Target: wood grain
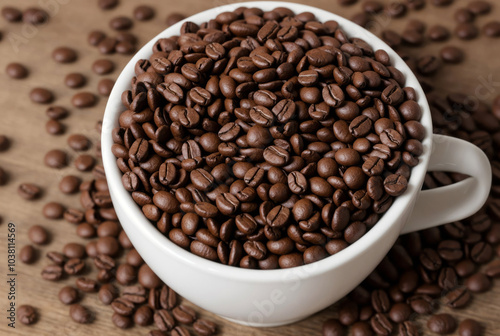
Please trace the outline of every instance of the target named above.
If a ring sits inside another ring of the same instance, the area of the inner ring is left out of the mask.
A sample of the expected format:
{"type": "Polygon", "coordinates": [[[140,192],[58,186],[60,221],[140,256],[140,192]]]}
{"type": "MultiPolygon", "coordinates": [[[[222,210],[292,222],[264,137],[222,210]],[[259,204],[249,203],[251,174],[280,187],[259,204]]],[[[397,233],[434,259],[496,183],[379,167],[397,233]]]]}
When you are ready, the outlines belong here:
{"type": "MultiPolygon", "coordinates": [[[[84,90],[95,92],[99,77],[92,73],[91,66],[96,59],[109,58],[116,62],[116,70],[108,78],[116,78],[129,57],[118,55],[104,57],[86,43],[88,31],[98,29],[112,33],[108,27],[109,18],[119,15],[131,16],[133,8],[140,3],[150,4],[157,9],[157,16],[151,22],[135,22],[133,32],[139,36],[141,45],[165,28],[165,16],[175,11],[189,15],[216,6],[232,2],[228,0],[135,1],[123,0],[118,8],[105,12],[98,9],[95,1],[71,0],[39,1],[54,4],[65,3],[52,8],[52,16],[48,24],[32,29],[24,24],[9,24],[1,19],[0,28],[4,36],[0,44],[0,103],[0,132],[13,140],[10,150],[0,154],[0,164],[9,174],[11,182],[0,188],[0,273],[7,274],[6,236],[8,221],[17,224],[17,250],[28,243],[27,230],[32,224],[44,224],[50,231],[52,239],[50,245],[38,247],[40,257],[33,267],[17,263],[17,306],[28,303],[38,308],[40,315],[39,322],[29,327],[16,323],[16,329],[8,328],[5,317],[8,303],[6,298],[8,290],[3,275],[0,287],[0,335],[129,335],[146,334],[150,328],[135,328],[121,332],[110,322],[111,308],[101,304],[95,295],[86,295],[82,302],[96,314],[92,325],[78,325],[70,320],[67,308],[58,301],[57,294],[62,285],[73,284],[74,279],[68,279],[56,284],[41,280],[40,271],[47,262],[44,256],[48,251],[59,250],[69,241],[85,242],[75,235],[75,227],[64,221],[49,221],[40,216],[43,205],[50,200],[57,200],[70,207],[79,207],[78,196],[64,196],[58,191],[57,184],[64,175],[74,174],[88,180],[91,175],[78,173],[72,165],[59,171],[47,168],[43,164],[43,156],[48,150],[58,148],[66,150],[73,159],[76,155],[66,144],[67,134],[84,133],[94,142],[93,151],[98,140],[95,124],[101,117],[107,100],[101,99],[96,107],[78,111],[70,106],[71,96],[77,91],[66,88],[63,83],[64,76],[71,72],[82,72],[89,80],[84,90]],[[56,104],[70,108],[71,116],[62,122],[66,125],[66,135],[50,137],[45,131],[45,106],[32,104],[28,98],[29,90],[38,86],[50,88],[56,96],[56,104]],[[52,49],[63,45],[74,47],[80,55],[77,63],[64,65],[56,64],[51,58],[52,49]],[[16,189],[21,182],[33,182],[43,187],[44,195],[39,201],[27,202],[18,197],[16,189]],[[14,60],[28,66],[30,74],[28,79],[15,81],[7,79],[3,72],[6,65],[14,60]]],[[[461,42],[454,37],[449,43],[467,48],[467,58],[461,66],[446,66],[431,82],[443,93],[460,91],[489,102],[499,93],[499,86],[483,87],[489,76],[498,82],[500,78],[500,58],[500,41],[483,37],[469,42],[461,42]]],[[[219,322],[221,335],[320,335],[323,321],[335,316],[334,308],[330,308],[299,323],[279,328],[255,329],[230,323],[206,312],[201,314],[219,322]]],[[[500,286],[497,279],[493,289],[485,294],[474,295],[473,303],[466,309],[452,312],[461,319],[468,317],[475,318],[487,327],[486,336],[500,335],[500,286]]],[[[437,8],[430,5],[424,10],[410,13],[411,17],[424,20],[429,26],[438,23],[453,29],[453,10],[465,5],[468,1],[458,1],[450,8],[437,8]]],[[[335,0],[307,0],[309,4],[349,17],[360,10],[360,4],[349,8],[340,8],[335,0]]],[[[429,44],[423,48],[407,50],[418,55],[437,53],[443,44],[429,44]]],[[[40,2],[33,0],[2,0],[0,4],[26,8],[40,2]]],[[[389,20],[382,19],[381,25],[402,32],[405,19],[389,20]]],[[[500,16],[500,6],[496,5],[493,13],[478,20],[479,25],[500,16]]]]}

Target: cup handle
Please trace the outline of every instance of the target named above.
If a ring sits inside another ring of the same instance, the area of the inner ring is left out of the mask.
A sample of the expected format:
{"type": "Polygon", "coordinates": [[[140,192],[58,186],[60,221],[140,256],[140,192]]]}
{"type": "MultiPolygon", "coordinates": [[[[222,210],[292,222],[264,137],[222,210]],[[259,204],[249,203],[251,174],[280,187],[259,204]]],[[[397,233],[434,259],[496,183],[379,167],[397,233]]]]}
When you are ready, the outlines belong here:
{"type": "Polygon", "coordinates": [[[454,184],[433,189],[421,191],[418,195],[412,214],[401,232],[403,234],[461,220],[475,213],[483,206],[490,192],[492,177],[491,168],[488,158],[478,147],[461,139],[440,135],[433,135],[433,150],[431,154],[428,171],[441,171],[463,173],[471,177],[454,184]]]}

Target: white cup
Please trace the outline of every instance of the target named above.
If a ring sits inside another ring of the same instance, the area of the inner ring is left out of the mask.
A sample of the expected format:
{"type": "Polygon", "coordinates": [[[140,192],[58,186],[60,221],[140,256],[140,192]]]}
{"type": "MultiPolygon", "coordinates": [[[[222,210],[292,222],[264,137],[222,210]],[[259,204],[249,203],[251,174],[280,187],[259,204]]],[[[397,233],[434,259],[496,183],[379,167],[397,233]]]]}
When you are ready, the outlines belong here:
{"type": "Polygon", "coordinates": [[[234,322],[255,326],[275,326],[287,324],[303,319],[327,307],[347,294],[364,280],[385,256],[400,234],[419,230],[462,219],[475,213],[485,202],[491,186],[491,169],[487,158],[480,149],[467,142],[454,138],[432,134],[431,113],[423,91],[416,78],[404,61],[379,38],[354,23],[327,11],[304,5],[284,2],[265,1],[230,4],[205,11],[186,19],[199,24],[214,18],[220,13],[233,10],[241,6],[261,8],[265,11],[284,6],[297,13],[308,11],[314,13],[319,21],[336,20],[349,37],[362,38],[374,48],[387,51],[395,67],[406,75],[406,85],[414,88],[418,95],[418,102],[423,112],[421,122],[425,128],[427,135],[423,142],[424,151],[417,166],[413,168],[407,191],[395,200],[391,208],[384,214],[376,225],[354,244],[335,255],[311,264],[290,269],[268,270],[251,270],[232,267],[209,261],[180,248],[159,232],[145,217],[121,183],[121,175],[111,150],[113,142],[111,132],[118,124],[118,117],[124,109],[121,102],[121,93],[130,88],[130,81],[134,75],[134,66],[139,59],[149,59],[155,40],[179,34],[182,21],[165,30],[143,47],[122,71],[109,98],[103,122],[102,135],[102,155],[113,204],[123,227],[136,249],[156,274],[167,284],[182,296],[201,307],[234,322]],[[420,191],[426,172],[435,170],[462,173],[472,176],[455,184],[431,190],[420,191]]]}

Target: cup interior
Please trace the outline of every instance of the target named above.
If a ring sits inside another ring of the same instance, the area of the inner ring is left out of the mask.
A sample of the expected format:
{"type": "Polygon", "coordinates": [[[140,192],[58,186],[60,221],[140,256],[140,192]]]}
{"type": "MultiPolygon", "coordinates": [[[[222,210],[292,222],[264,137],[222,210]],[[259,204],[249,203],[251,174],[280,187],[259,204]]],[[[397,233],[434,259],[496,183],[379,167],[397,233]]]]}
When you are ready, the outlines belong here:
{"type": "Polygon", "coordinates": [[[430,109],[423,90],[414,74],[398,54],[379,38],[370,32],[348,20],[328,11],[305,5],[285,2],[269,1],[257,1],[231,4],[211,9],[194,15],[168,28],[152,39],[134,56],[123,70],[116,82],[108,101],[103,120],[102,135],[102,156],[110,190],[119,206],[126,209],[128,220],[141,229],[144,239],[160,248],[166,255],[180,259],[185,264],[213,274],[224,274],[224,277],[238,281],[253,282],[274,282],[283,281],[285,273],[289,269],[263,270],[254,270],[228,266],[207,260],[179,247],[162,234],[146,218],[139,207],[122,185],[121,173],[116,164],[116,160],[111,151],[112,141],[111,131],[118,125],[118,117],[124,110],[121,101],[122,92],[131,88],[131,79],[135,76],[134,67],[139,59],[148,59],[152,53],[152,47],[158,39],[178,35],[183,21],[191,21],[199,24],[214,18],[220,13],[234,10],[239,7],[258,7],[265,11],[271,10],[277,7],[286,7],[297,13],[308,11],[314,13],[319,21],[335,20],[350,38],[357,37],[365,40],[374,50],[383,49],[389,54],[393,66],[400,70],[406,76],[406,85],[414,88],[418,96],[418,101],[423,113],[421,122],[426,131],[426,136],[422,143],[424,151],[417,166],[413,168],[406,193],[395,199],[391,207],[363,237],[345,249],[334,255],[308,265],[296,267],[293,269],[305,269],[310,276],[318,275],[350,261],[361,251],[368,248],[376,242],[384,243],[383,237],[392,229],[401,231],[402,227],[395,228],[398,219],[403,212],[413,205],[416,195],[420,190],[426,173],[432,146],[432,123],[430,109]]]}

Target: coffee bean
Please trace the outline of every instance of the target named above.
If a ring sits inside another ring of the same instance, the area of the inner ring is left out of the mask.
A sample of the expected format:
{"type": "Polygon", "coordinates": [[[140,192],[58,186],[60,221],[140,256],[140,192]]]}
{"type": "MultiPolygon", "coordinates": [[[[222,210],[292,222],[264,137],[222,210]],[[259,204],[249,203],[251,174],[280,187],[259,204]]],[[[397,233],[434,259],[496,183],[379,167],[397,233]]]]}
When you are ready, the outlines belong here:
{"type": "Polygon", "coordinates": [[[482,334],[482,329],[480,324],[476,321],[472,319],[466,319],[459,323],[459,325],[458,332],[459,336],[478,336],[482,334]]]}
{"type": "Polygon", "coordinates": [[[148,265],[145,264],[140,267],[138,274],[138,277],[139,283],[143,286],[148,289],[160,287],[162,283],[160,279],[158,277],[151,269],[148,265]]]}
{"type": "Polygon", "coordinates": [[[441,49],[440,54],[442,60],[448,63],[456,64],[462,62],[464,58],[464,54],[462,50],[456,47],[452,46],[448,46],[441,49]]]}
{"type": "Polygon", "coordinates": [[[30,305],[20,305],[17,310],[17,315],[19,319],[19,320],[22,324],[29,325],[36,323],[38,318],[38,315],[34,307],[30,305]]]}
{"type": "Polygon", "coordinates": [[[76,288],[69,286],[64,286],[59,292],[59,299],[63,304],[68,305],[75,303],[80,299],[80,294],[79,296],[78,291],[76,288]]]}
{"type": "Polygon", "coordinates": [[[48,265],[42,270],[41,274],[43,279],[52,281],[56,281],[60,280],[63,274],[63,269],[61,266],[57,265],[48,265]]]}
{"type": "Polygon", "coordinates": [[[107,59],[100,59],[95,61],[92,65],[92,69],[95,73],[99,75],[103,75],[111,73],[114,71],[115,66],[113,62],[107,59]]]}
{"type": "Polygon", "coordinates": [[[55,49],[52,53],[52,57],[56,62],[61,63],[71,63],[77,60],[77,55],[76,51],[70,48],[66,47],[60,47],[55,49]]]}
{"type": "Polygon", "coordinates": [[[27,77],[28,75],[28,69],[23,65],[19,63],[9,63],[6,67],[6,74],[10,77],[14,79],[22,79],[27,77]]]}
{"type": "Polygon", "coordinates": [[[372,328],[377,334],[382,335],[389,335],[392,333],[393,327],[391,323],[387,317],[383,314],[378,313],[373,316],[370,320],[370,325],[371,323],[372,328]]]}
{"type": "Polygon", "coordinates": [[[184,20],[185,18],[186,17],[182,14],[178,13],[172,13],[167,17],[166,22],[167,26],[171,26],[175,24],[180,21],[184,20]]]}
{"type": "Polygon", "coordinates": [[[217,328],[215,323],[211,321],[204,319],[198,319],[194,322],[193,326],[194,330],[201,336],[209,336],[213,335],[217,332],[217,328]]]}
{"type": "MultiPolygon", "coordinates": [[[[73,258],[69,260],[64,264],[64,270],[67,274],[72,275],[80,274],[84,271],[85,267],[85,262],[81,259],[77,258],[73,258]]],[[[77,287],[78,287],[82,290],[83,290],[78,283],[78,279],[77,282],[77,287]]]]}
{"type": "Polygon", "coordinates": [[[19,258],[23,263],[28,264],[32,264],[36,259],[37,250],[31,245],[24,245],[26,246],[22,247],[19,253],[19,258]]]}
{"type": "Polygon", "coordinates": [[[388,312],[390,308],[390,304],[389,299],[386,292],[381,290],[377,290],[373,292],[371,298],[372,306],[376,312],[380,313],[384,313],[388,312]]]}
{"type": "Polygon", "coordinates": [[[446,295],[444,299],[444,303],[450,307],[455,308],[461,308],[467,305],[470,301],[471,297],[470,293],[466,288],[460,287],[454,290],[453,290],[446,295]]]}
{"type": "Polygon", "coordinates": [[[467,287],[471,292],[480,293],[484,292],[490,289],[491,285],[491,281],[487,276],[482,273],[476,273],[467,278],[466,283],[465,283],[467,287]]]}
{"type": "Polygon", "coordinates": [[[107,305],[111,304],[118,295],[118,289],[112,284],[103,284],[99,290],[98,295],[100,300],[103,304],[107,305]]]}
{"type": "Polygon", "coordinates": [[[119,0],[98,0],[98,5],[101,9],[106,10],[112,9],[116,7],[119,3],[119,0]]]}
{"type": "Polygon", "coordinates": [[[113,17],[109,22],[109,26],[113,29],[118,31],[130,29],[133,25],[133,21],[129,18],[124,16],[113,17]]]}
{"type": "Polygon", "coordinates": [[[156,310],[154,314],[154,320],[156,327],[162,331],[169,331],[173,329],[175,325],[175,321],[173,317],[170,313],[170,312],[164,309],[156,310]]]}
{"type": "Polygon", "coordinates": [[[71,101],[74,107],[79,108],[87,108],[92,107],[96,104],[97,100],[94,94],[93,94],[89,92],[81,92],[79,93],[78,93],[73,96],[71,101]]]}
{"type": "Polygon", "coordinates": [[[463,40],[470,40],[476,38],[479,33],[479,31],[477,27],[472,23],[461,23],[456,26],[455,31],[455,35],[459,38],[463,40]]]}
{"type": "Polygon", "coordinates": [[[495,38],[500,36],[500,22],[498,21],[490,21],[484,25],[482,29],[483,33],[485,36],[495,38]]]}
{"type": "Polygon", "coordinates": [[[9,22],[18,22],[22,20],[22,19],[23,14],[22,13],[19,9],[14,7],[4,6],[2,9],[1,13],[5,20],[9,22]]]}
{"type": "Polygon", "coordinates": [[[95,164],[95,160],[93,156],[86,154],[82,154],[77,157],[74,162],[75,167],[80,171],[86,172],[87,171],[91,171],[95,164]]]}
{"type": "Polygon", "coordinates": [[[43,88],[34,88],[30,93],[30,98],[32,102],[42,104],[47,104],[51,103],[54,99],[53,93],[47,89],[43,88]]]}
{"type": "Polygon", "coordinates": [[[429,330],[435,333],[442,335],[451,333],[457,328],[457,324],[455,320],[451,315],[444,313],[431,316],[427,322],[427,326],[429,330]]]}
{"type": "Polygon", "coordinates": [[[87,324],[92,322],[94,318],[92,312],[85,307],[79,304],[72,304],[70,307],[70,315],[73,320],[74,321],[81,324],[87,324]]]}
{"type": "Polygon", "coordinates": [[[148,21],[152,19],[155,15],[155,11],[152,7],[145,5],[140,5],[135,8],[133,14],[135,19],[139,21],[148,21]]]}
{"type": "Polygon", "coordinates": [[[52,150],[48,152],[47,152],[44,158],[44,162],[47,167],[49,167],[59,169],[63,168],[67,166],[67,160],[68,162],[67,156],[65,152],[61,150],[52,150]]]}
{"type": "Polygon", "coordinates": [[[45,10],[35,7],[31,7],[24,10],[22,19],[24,23],[35,25],[40,25],[44,23],[49,19],[49,15],[45,10]]]}
{"type": "Polygon", "coordinates": [[[82,74],[78,73],[70,73],[65,77],[64,82],[67,87],[72,88],[79,88],[83,87],[86,83],[86,79],[82,74]]]}
{"type": "Polygon", "coordinates": [[[445,27],[441,25],[435,25],[431,27],[430,27],[427,34],[429,38],[430,39],[434,41],[444,41],[448,39],[450,35],[450,34],[449,30],[445,27]]]}
{"type": "Polygon", "coordinates": [[[44,245],[48,243],[50,238],[49,234],[45,228],[43,226],[39,225],[32,225],[28,231],[28,236],[31,242],[32,242],[39,245],[44,245]]]}

